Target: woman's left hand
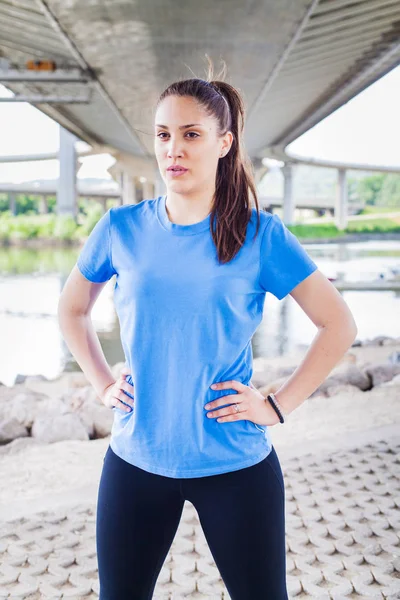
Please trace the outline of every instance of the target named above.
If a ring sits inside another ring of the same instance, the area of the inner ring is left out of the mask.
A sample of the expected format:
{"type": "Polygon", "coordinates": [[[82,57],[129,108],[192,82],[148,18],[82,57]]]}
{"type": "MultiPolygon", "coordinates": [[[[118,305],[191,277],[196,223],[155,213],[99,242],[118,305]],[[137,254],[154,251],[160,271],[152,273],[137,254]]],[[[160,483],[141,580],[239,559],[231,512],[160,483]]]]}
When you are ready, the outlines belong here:
{"type": "Polygon", "coordinates": [[[232,389],[236,390],[238,394],[224,395],[206,404],[204,408],[208,410],[212,409],[212,412],[207,412],[207,418],[216,418],[219,423],[242,420],[249,420],[256,424],[267,426],[273,426],[280,422],[277,414],[273,408],[260,392],[250,382],[250,386],[245,385],[238,381],[233,380],[213,384],[210,388],[215,390],[232,389]],[[238,413],[234,406],[236,402],[240,408],[238,413]],[[216,410],[214,409],[229,404],[229,406],[216,410]]]}

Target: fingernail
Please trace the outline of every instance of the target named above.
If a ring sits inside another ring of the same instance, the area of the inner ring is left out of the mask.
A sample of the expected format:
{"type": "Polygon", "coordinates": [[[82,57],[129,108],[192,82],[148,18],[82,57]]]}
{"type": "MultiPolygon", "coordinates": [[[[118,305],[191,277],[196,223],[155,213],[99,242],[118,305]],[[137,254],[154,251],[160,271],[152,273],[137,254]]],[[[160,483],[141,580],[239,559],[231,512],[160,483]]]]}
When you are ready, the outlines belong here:
{"type": "Polygon", "coordinates": [[[214,389],[217,387],[217,384],[212,384],[210,387],[214,389]]]}

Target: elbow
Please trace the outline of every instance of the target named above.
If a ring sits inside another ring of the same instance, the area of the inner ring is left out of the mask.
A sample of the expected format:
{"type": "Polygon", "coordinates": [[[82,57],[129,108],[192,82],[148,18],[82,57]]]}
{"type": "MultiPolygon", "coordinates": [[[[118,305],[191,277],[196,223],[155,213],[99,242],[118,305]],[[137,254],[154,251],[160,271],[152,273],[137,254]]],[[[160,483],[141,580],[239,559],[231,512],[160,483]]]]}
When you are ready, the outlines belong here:
{"type": "Polygon", "coordinates": [[[358,329],[355,321],[353,317],[350,312],[350,316],[349,323],[346,325],[344,334],[346,338],[348,347],[351,347],[354,343],[357,338],[358,333],[358,329]]]}

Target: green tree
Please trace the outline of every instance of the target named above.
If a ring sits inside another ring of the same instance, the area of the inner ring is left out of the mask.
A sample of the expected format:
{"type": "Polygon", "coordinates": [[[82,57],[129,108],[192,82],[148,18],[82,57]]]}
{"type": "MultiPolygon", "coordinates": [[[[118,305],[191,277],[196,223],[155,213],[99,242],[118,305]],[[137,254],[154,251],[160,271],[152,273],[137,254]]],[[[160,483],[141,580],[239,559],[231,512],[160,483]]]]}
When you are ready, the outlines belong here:
{"type": "Polygon", "coordinates": [[[383,185],[386,174],[373,174],[375,175],[368,176],[360,180],[359,182],[357,191],[360,201],[367,205],[376,205],[383,185]]]}
{"type": "Polygon", "coordinates": [[[396,208],[400,208],[400,175],[387,173],[385,177],[377,200],[377,204],[381,206],[388,206],[396,208]]]}

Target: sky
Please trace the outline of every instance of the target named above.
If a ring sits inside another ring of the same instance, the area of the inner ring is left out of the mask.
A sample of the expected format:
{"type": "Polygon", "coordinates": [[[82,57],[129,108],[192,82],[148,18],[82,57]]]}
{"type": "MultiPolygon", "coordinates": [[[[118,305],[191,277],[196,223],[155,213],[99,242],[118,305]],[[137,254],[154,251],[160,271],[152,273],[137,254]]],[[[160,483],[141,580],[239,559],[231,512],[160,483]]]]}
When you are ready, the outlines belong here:
{"type": "MultiPolygon", "coordinates": [[[[400,152],[399,148],[400,130],[399,108],[400,104],[400,66],[399,66],[319,123],[288,146],[287,151],[306,157],[379,165],[400,166],[400,152]]],[[[57,152],[59,145],[59,127],[57,123],[27,103],[2,103],[0,105],[0,156],[57,152]]],[[[36,179],[57,179],[59,170],[57,160],[48,161],[0,164],[0,182],[20,183],[36,179]]],[[[81,159],[81,166],[78,172],[78,178],[93,177],[111,179],[106,169],[116,161],[107,153],[99,156],[81,159]]],[[[0,84],[0,96],[5,97],[13,95],[0,84]]],[[[88,148],[84,142],[77,142],[77,148],[88,148]]]]}

